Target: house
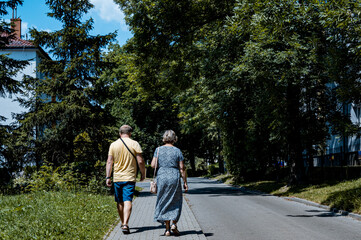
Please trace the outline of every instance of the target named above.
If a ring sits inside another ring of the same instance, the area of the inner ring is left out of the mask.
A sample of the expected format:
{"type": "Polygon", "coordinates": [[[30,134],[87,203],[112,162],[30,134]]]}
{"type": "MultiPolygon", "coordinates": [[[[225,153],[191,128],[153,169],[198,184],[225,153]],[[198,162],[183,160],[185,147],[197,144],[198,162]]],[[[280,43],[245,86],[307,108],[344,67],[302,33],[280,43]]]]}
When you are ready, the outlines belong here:
{"type": "MultiPolygon", "coordinates": [[[[42,59],[50,59],[49,55],[40,47],[34,45],[32,41],[28,40],[22,39],[21,28],[21,18],[14,18],[10,20],[14,23],[13,26],[15,33],[15,38],[11,40],[9,44],[4,49],[0,49],[0,54],[9,54],[9,57],[18,60],[25,60],[29,61],[29,65],[28,65],[21,71],[17,75],[15,79],[20,81],[23,77],[25,75],[40,79],[42,79],[45,77],[40,72],[36,71],[37,67],[42,59]]],[[[0,115],[1,115],[7,118],[6,123],[2,122],[1,124],[8,124],[14,121],[12,118],[12,113],[21,113],[27,110],[23,108],[15,100],[17,96],[13,94],[12,98],[8,97],[4,98],[0,98],[0,115]]]]}
{"type": "MultiPolygon", "coordinates": [[[[361,136],[359,135],[343,136],[339,134],[335,135],[330,132],[330,138],[326,142],[325,149],[321,152],[323,153],[318,155],[313,158],[313,165],[317,167],[346,166],[354,166],[361,165],[361,136]]],[[[342,107],[344,114],[349,116],[352,123],[358,126],[361,126],[361,105],[352,103],[348,104],[344,104],[342,107]]]]}

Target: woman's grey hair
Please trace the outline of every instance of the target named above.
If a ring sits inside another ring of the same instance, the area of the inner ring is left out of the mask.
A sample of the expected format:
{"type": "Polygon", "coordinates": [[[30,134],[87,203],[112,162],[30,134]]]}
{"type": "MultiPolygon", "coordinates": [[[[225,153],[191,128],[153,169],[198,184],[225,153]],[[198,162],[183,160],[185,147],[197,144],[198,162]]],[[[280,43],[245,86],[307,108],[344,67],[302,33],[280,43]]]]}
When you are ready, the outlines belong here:
{"type": "Polygon", "coordinates": [[[175,144],[173,143],[177,142],[178,138],[173,130],[166,130],[164,134],[163,135],[163,142],[166,143],[175,144]]]}

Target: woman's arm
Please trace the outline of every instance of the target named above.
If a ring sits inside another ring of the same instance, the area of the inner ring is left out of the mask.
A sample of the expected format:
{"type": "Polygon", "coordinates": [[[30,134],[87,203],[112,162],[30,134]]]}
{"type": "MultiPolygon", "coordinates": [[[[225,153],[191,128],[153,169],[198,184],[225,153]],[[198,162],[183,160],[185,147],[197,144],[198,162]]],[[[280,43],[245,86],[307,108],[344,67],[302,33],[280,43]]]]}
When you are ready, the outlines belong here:
{"type": "Polygon", "coordinates": [[[186,193],[188,191],[188,187],[187,182],[186,172],[185,168],[184,161],[179,161],[179,167],[181,175],[181,176],[183,179],[184,183],[183,187],[186,193]]]}
{"type": "Polygon", "coordinates": [[[157,157],[153,157],[151,164],[152,169],[153,168],[158,167],[157,165],[159,164],[157,164],[159,152],[159,148],[156,149],[157,153],[157,157]]]}
{"type": "Polygon", "coordinates": [[[156,167],[156,163],[157,159],[156,157],[153,157],[151,164],[151,167],[154,168],[156,167]]]}

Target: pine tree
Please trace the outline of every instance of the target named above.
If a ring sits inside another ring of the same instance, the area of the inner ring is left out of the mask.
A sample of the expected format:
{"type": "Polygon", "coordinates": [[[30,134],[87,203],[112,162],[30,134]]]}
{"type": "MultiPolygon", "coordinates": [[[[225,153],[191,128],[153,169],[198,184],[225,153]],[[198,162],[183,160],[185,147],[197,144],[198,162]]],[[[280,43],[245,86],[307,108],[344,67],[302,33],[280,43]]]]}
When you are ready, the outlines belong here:
{"type": "Polygon", "coordinates": [[[83,16],[94,6],[87,0],[50,0],[46,1],[51,11],[48,15],[62,22],[62,29],[51,33],[31,29],[30,32],[35,44],[50,50],[53,60],[43,60],[37,69],[46,76],[43,80],[29,79],[23,82],[32,94],[29,100],[22,103],[30,107],[30,111],[19,118],[23,130],[36,137],[33,152],[38,162],[49,161],[57,165],[69,162],[80,162],[85,166],[93,166],[95,161],[105,158],[108,144],[106,137],[112,118],[103,108],[104,101],[107,97],[108,85],[99,79],[104,66],[102,51],[115,37],[115,33],[102,36],[91,36],[90,32],[93,27],[93,19],[82,22],[83,16]]]}
{"type": "MultiPolygon", "coordinates": [[[[10,58],[7,54],[0,54],[0,97],[10,97],[14,94],[21,92],[21,84],[15,77],[28,63],[28,61],[22,61],[10,58]]],[[[15,159],[14,150],[18,148],[14,146],[13,129],[11,126],[0,124],[0,168],[1,172],[0,183],[7,182],[12,172],[16,171],[21,163],[15,159]]],[[[23,0],[10,0],[8,1],[0,1],[0,50],[6,49],[6,47],[14,37],[12,28],[10,23],[6,23],[3,18],[3,16],[7,15],[10,8],[14,9],[17,5],[22,5],[23,0]]],[[[0,123],[6,120],[6,118],[0,115],[0,123]]]]}

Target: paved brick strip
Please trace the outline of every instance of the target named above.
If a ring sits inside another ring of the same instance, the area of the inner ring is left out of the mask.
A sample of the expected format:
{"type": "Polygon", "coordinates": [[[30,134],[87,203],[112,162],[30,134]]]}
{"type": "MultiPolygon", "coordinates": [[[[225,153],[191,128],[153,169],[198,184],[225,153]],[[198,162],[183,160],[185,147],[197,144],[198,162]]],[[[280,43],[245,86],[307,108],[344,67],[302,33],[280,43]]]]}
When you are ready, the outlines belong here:
{"type": "Polygon", "coordinates": [[[106,240],[112,240],[127,239],[137,240],[142,239],[146,240],[167,239],[190,240],[206,240],[206,239],[199,225],[185,198],[183,198],[183,203],[181,216],[177,226],[182,236],[177,237],[173,236],[167,237],[163,236],[166,227],[157,222],[154,222],[153,217],[156,199],[156,195],[150,193],[148,189],[144,189],[134,201],[132,214],[129,223],[131,234],[127,235],[123,234],[120,227],[120,223],[118,223],[114,229],[108,235],[103,238],[106,240]]]}

